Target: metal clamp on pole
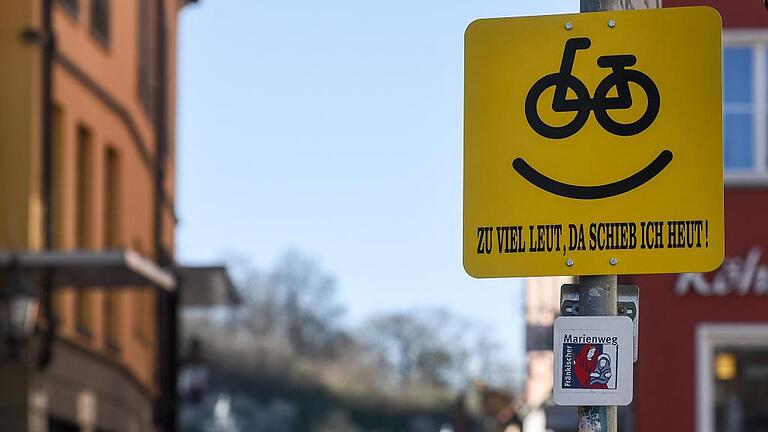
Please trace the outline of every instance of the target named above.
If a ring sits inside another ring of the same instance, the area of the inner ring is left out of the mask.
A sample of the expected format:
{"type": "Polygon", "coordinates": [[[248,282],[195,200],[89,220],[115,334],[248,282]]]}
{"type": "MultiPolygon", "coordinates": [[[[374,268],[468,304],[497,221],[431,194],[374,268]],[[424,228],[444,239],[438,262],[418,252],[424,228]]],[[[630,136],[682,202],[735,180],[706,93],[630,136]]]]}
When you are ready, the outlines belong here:
{"type": "MultiPolygon", "coordinates": [[[[638,360],[639,304],[639,287],[634,285],[617,285],[617,316],[626,316],[632,319],[633,324],[634,362],[638,360]]],[[[560,301],[560,316],[580,316],[579,299],[579,284],[565,284],[561,286],[560,301]]]]}

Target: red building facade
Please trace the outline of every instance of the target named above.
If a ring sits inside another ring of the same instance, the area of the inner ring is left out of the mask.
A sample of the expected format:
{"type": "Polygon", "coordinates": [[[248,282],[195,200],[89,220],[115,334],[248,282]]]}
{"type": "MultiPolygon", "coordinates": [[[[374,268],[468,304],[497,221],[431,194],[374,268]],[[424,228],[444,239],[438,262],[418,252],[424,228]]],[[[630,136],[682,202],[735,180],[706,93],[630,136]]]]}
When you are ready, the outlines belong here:
{"type": "Polygon", "coordinates": [[[641,320],[638,362],[635,369],[635,429],[640,432],[663,431],[746,431],[753,432],[768,431],[768,12],[760,0],[664,0],[664,7],[708,5],[719,10],[723,18],[724,109],[726,260],[717,271],[707,274],[642,275],[622,280],[641,287],[641,320]]]}

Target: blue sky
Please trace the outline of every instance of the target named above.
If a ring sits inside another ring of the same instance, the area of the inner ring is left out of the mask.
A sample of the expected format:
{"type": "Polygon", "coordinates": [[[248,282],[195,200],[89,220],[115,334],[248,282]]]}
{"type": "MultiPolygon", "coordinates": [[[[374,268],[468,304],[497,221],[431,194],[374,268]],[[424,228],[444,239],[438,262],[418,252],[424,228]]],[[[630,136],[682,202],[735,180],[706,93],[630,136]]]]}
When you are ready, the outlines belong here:
{"type": "Polygon", "coordinates": [[[307,1],[204,0],[181,13],[179,40],[178,169],[178,203],[181,220],[178,236],[178,252],[182,263],[214,262],[230,251],[249,256],[257,266],[268,268],[286,249],[297,249],[314,258],[338,279],[338,295],[347,308],[350,325],[375,312],[438,306],[485,324],[513,358],[518,358],[523,348],[522,316],[524,306],[521,283],[512,279],[476,280],[464,274],[461,257],[462,171],[463,32],[468,23],[479,17],[533,15],[578,11],[578,1],[481,1],[437,0],[372,2],[351,0],[307,1]]]}

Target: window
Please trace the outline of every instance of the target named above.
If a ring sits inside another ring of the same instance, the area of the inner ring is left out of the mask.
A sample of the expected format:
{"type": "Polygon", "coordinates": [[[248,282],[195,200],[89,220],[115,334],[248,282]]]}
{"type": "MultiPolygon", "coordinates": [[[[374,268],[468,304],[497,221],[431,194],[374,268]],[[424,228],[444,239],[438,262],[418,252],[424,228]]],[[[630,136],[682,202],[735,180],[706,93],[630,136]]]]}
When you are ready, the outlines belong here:
{"type": "Polygon", "coordinates": [[[148,327],[152,324],[151,309],[151,291],[149,291],[145,288],[138,291],[135,295],[134,311],[136,322],[135,335],[138,340],[145,344],[149,342],[150,331],[148,327]]]}
{"type": "Polygon", "coordinates": [[[106,342],[107,346],[114,350],[119,350],[120,344],[120,319],[121,315],[120,302],[120,293],[118,289],[113,288],[106,291],[104,299],[104,318],[106,342]]]}
{"type": "MultiPolygon", "coordinates": [[[[75,169],[76,175],[76,242],[75,247],[79,249],[88,249],[93,247],[92,224],[92,216],[91,212],[93,200],[91,183],[93,168],[92,164],[93,140],[92,134],[86,126],[81,125],[78,127],[76,165],[75,169]]],[[[89,337],[93,326],[94,315],[93,310],[93,290],[76,289],[75,294],[75,313],[78,332],[89,337]]]]}
{"type": "Polygon", "coordinates": [[[79,0],[58,0],[58,2],[62,7],[65,10],[69,13],[72,17],[77,18],[79,14],[79,0]]]}
{"type": "MultiPolygon", "coordinates": [[[[113,147],[107,147],[104,157],[104,178],[103,221],[105,246],[109,249],[119,247],[121,243],[120,238],[121,215],[120,208],[121,197],[120,184],[120,162],[118,153],[113,147]]],[[[118,290],[108,289],[105,294],[104,305],[104,321],[107,346],[115,350],[119,349],[120,329],[120,295],[118,290]]]]}
{"type": "Polygon", "coordinates": [[[62,109],[59,105],[54,105],[52,111],[52,139],[53,145],[52,149],[53,169],[52,175],[53,177],[52,204],[55,221],[54,222],[53,245],[59,249],[63,248],[63,241],[65,228],[64,223],[65,219],[63,215],[65,209],[64,204],[64,190],[63,185],[65,181],[64,170],[65,170],[64,133],[64,114],[62,109]]]}
{"type": "Polygon", "coordinates": [[[153,49],[155,46],[155,31],[156,27],[154,3],[150,0],[139,0],[139,6],[138,35],[139,39],[138,44],[139,51],[138,56],[138,96],[145,110],[150,117],[154,117],[153,89],[155,84],[154,73],[156,62],[155,53],[153,49]]]}
{"type": "Polygon", "coordinates": [[[120,238],[121,214],[120,209],[121,197],[119,156],[116,150],[110,147],[105,153],[104,168],[104,174],[105,184],[104,191],[105,195],[103,200],[104,206],[104,240],[107,248],[118,248],[121,244],[120,238]]]}
{"type": "MultiPolygon", "coordinates": [[[[131,322],[134,338],[146,345],[147,340],[147,336],[145,333],[145,318],[144,311],[146,308],[144,297],[143,289],[139,289],[131,291],[131,308],[132,312],[131,317],[131,322]]],[[[139,238],[133,238],[133,250],[137,252],[142,256],[146,256],[143,243],[139,238]]]]}
{"type": "MultiPolygon", "coordinates": [[[[133,336],[145,349],[151,347],[154,341],[155,305],[155,291],[147,287],[141,287],[131,292],[131,323],[133,336]]],[[[143,256],[147,256],[143,241],[138,238],[133,238],[133,249],[143,256]]]]}
{"type": "Polygon", "coordinates": [[[754,168],[754,148],[755,129],[754,122],[755,118],[754,71],[754,55],[752,47],[740,47],[727,47],[723,52],[724,122],[724,162],[726,167],[731,170],[750,170],[754,168]]]}
{"type": "Polygon", "coordinates": [[[154,294],[153,290],[145,286],[131,292],[132,316],[133,336],[142,346],[146,348],[152,345],[154,335],[153,326],[154,322],[155,304],[154,294]]]}
{"type": "Polygon", "coordinates": [[[725,45],[723,53],[723,123],[724,163],[728,183],[739,182],[768,181],[768,83],[768,74],[766,70],[766,58],[768,58],[768,33],[749,31],[731,31],[725,34],[725,45]]]}
{"type": "Polygon", "coordinates": [[[91,0],[91,9],[90,20],[91,30],[98,40],[105,45],[108,45],[110,33],[110,13],[109,0],[91,0]]]}
{"type": "Polygon", "coordinates": [[[704,432],[727,431],[768,431],[768,365],[768,326],[761,324],[700,324],[697,330],[697,392],[697,430],[704,432]]]}
{"type": "Polygon", "coordinates": [[[152,290],[146,289],[141,292],[142,300],[141,304],[143,317],[142,322],[143,327],[142,332],[147,342],[154,342],[154,329],[153,329],[155,309],[155,294],[152,290]]]}
{"type": "Polygon", "coordinates": [[[75,173],[76,173],[76,208],[77,212],[76,217],[76,248],[93,248],[93,234],[91,228],[93,224],[92,211],[93,206],[92,185],[92,178],[93,168],[92,163],[93,141],[93,137],[90,131],[86,126],[80,125],[78,129],[77,149],[75,173]]]}
{"type": "MultiPolygon", "coordinates": [[[[63,239],[65,227],[64,208],[64,190],[63,185],[65,180],[64,171],[65,167],[64,150],[64,112],[60,106],[54,104],[53,111],[52,133],[53,139],[53,180],[52,202],[54,221],[54,237],[53,241],[55,249],[63,249],[64,245],[63,239]]],[[[57,320],[64,316],[67,305],[64,293],[60,290],[54,290],[54,314],[57,320]]]]}

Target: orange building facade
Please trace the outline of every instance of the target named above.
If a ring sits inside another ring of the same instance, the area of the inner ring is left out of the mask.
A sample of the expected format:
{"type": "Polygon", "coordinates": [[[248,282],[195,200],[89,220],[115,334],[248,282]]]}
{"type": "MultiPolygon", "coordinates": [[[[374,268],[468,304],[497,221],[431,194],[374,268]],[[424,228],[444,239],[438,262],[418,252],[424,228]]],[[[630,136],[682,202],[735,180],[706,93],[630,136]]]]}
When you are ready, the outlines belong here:
{"type": "Polygon", "coordinates": [[[41,296],[41,310],[36,329],[20,361],[0,361],[0,431],[137,431],[174,430],[176,301],[174,263],[175,56],[177,14],[187,1],[175,0],[33,0],[7,2],[0,11],[0,249],[20,265],[41,296]]]}

